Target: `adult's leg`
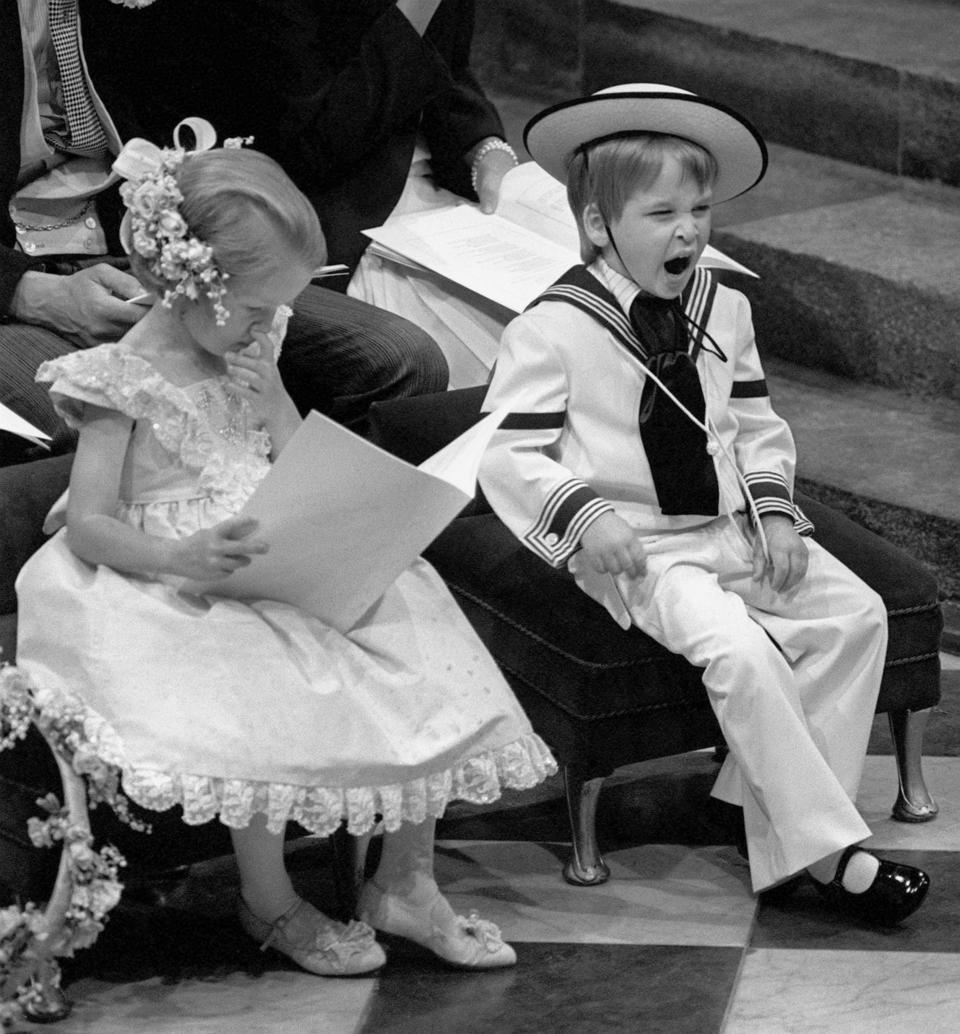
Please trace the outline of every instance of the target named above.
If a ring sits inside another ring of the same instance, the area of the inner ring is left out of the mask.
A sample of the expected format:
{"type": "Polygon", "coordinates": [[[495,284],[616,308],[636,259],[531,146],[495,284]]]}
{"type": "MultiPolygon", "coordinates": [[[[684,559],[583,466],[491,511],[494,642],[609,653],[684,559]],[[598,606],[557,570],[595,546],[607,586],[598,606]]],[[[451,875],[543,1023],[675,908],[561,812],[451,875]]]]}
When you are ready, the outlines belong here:
{"type": "Polygon", "coordinates": [[[330,290],[311,285],[297,299],[279,361],[280,372],[295,404],[303,414],[313,408],[363,435],[369,429],[368,410],[372,402],[446,390],[449,372],[443,354],[429,335],[405,319],[330,290]]]}
{"type": "MultiPolygon", "coordinates": [[[[52,437],[51,450],[54,454],[69,451],[75,446],[76,436],[57,416],[51,403],[47,386],[36,384],[35,375],[41,363],[76,350],[74,346],[53,332],[37,326],[11,322],[0,324],[0,401],[19,416],[52,437]]],[[[47,452],[27,441],[10,435],[4,435],[0,445],[0,465],[45,456],[47,452]]]]}

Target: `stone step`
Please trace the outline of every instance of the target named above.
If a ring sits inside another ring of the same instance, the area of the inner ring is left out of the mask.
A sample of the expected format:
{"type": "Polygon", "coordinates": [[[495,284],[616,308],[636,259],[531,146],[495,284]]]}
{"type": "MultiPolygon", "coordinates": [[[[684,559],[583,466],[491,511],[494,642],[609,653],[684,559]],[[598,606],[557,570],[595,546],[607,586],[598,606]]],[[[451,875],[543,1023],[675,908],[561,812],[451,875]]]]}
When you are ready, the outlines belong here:
{"type": "Polygon", "coordinates": [[[905,176],[960,185],[960,4],[946,0],[603,0],[559,0],[549,5],[528,0],[488,0],[478,5],[478,38],[475,50],[481,62],[498,65],[503,88],[560,96],[630,81],[667,82],[725,101],[749,117],[769,141],[905,176]]]}
{"type": "Polygon", "coordinates": [[[773,145],[768,175],[753,192],[716,208],[713,243],[761,275],[759,280],[742,286],[754,304],[757,330],[768,353],[811,367],[930,398],[960,400],[960,189],[920,184],[831,159],[773,145]]]}

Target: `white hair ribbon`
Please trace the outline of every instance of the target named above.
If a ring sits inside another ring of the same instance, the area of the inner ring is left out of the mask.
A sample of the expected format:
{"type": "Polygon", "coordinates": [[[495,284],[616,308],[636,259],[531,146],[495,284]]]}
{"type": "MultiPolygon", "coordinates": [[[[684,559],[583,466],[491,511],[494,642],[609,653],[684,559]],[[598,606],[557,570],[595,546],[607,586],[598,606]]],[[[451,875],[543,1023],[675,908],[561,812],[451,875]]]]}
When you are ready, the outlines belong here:
{"type": "MultiPolygon", "coordinates": [[[[123,178],[129,180],[137,180],[147,174],[158,172],[162,166],[165,158],[164,150],[145,138],[131,138],[124,145],[120,153],[113,163],[112,169],[123,178]]],[[[173,132],[175,149],[182,152],[187,150],[180,140],[180,130],[185,127],[193,133],[195,141],[194,151],[208,150],[215,146],[218,137],[211,123],[199,117],[189,117],[178,123],[173,132]]]]}

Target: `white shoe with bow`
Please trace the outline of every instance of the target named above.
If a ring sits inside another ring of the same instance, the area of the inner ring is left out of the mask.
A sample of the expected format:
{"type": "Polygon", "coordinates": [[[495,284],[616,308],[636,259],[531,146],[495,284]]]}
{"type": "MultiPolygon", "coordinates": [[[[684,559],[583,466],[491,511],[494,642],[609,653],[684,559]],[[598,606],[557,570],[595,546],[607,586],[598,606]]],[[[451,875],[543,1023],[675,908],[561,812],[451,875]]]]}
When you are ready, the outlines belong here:
{"type": "Polygon", "coordinates": [[[355,976],[371,973],[384,965],[386,957],[382,947],[376,942],[374,931],[366,924],[353,921],[346,925],[331,919],[301,898],[288,910],[271,922],[262,919],[253,912],[241,895],[239,902],[238,917],[243,930],[260,943],[261,950],[272,948],[290,958],[304,969],[317,975],[334,977],[355,976]]]}
{"type": "Polygon", "coordinates": [[[510,945],[504,942],[497,926],[473,913],[466,917],[455,915],[446,900],[438,891],[427,905],[416,908],[408,901],[383,889],[373,879],[364,885],[360,895],[359,914],[362,921],[380,932],[409,940],[426,948],[451,966],[466,969],[486,969],[513,966],[516,962],[516,953],[510,945]]]}

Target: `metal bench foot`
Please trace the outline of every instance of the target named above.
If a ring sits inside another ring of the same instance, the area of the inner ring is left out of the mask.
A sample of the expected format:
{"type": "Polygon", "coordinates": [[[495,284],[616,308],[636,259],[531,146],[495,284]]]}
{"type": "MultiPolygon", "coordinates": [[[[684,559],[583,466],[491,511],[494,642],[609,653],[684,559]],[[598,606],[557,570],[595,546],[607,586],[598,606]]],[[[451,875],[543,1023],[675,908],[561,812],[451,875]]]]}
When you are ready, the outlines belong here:
{"type": "Polygon", "coordinates": [[[567,882],[579,886],[589,886],[605,883],[610,877],[610,870],[600,854],[596,837],[596,808],[605,778],[584,779],[573,765],[565,765],[563,771],[566,796],[572,834],[572,853],[563,870],[563,875],[567,882]]]}
{"type": "Polygon", "coordinates": [[[899,783],[898,798],[892,809],[892,817],[898,821],[916,823],[929,821],[937,816],[939,808],[926,786],[922,769],[922,743],[929,713],[929,709],[921,711],[892,711],[887,714],[897,760],[899,783]]]}

